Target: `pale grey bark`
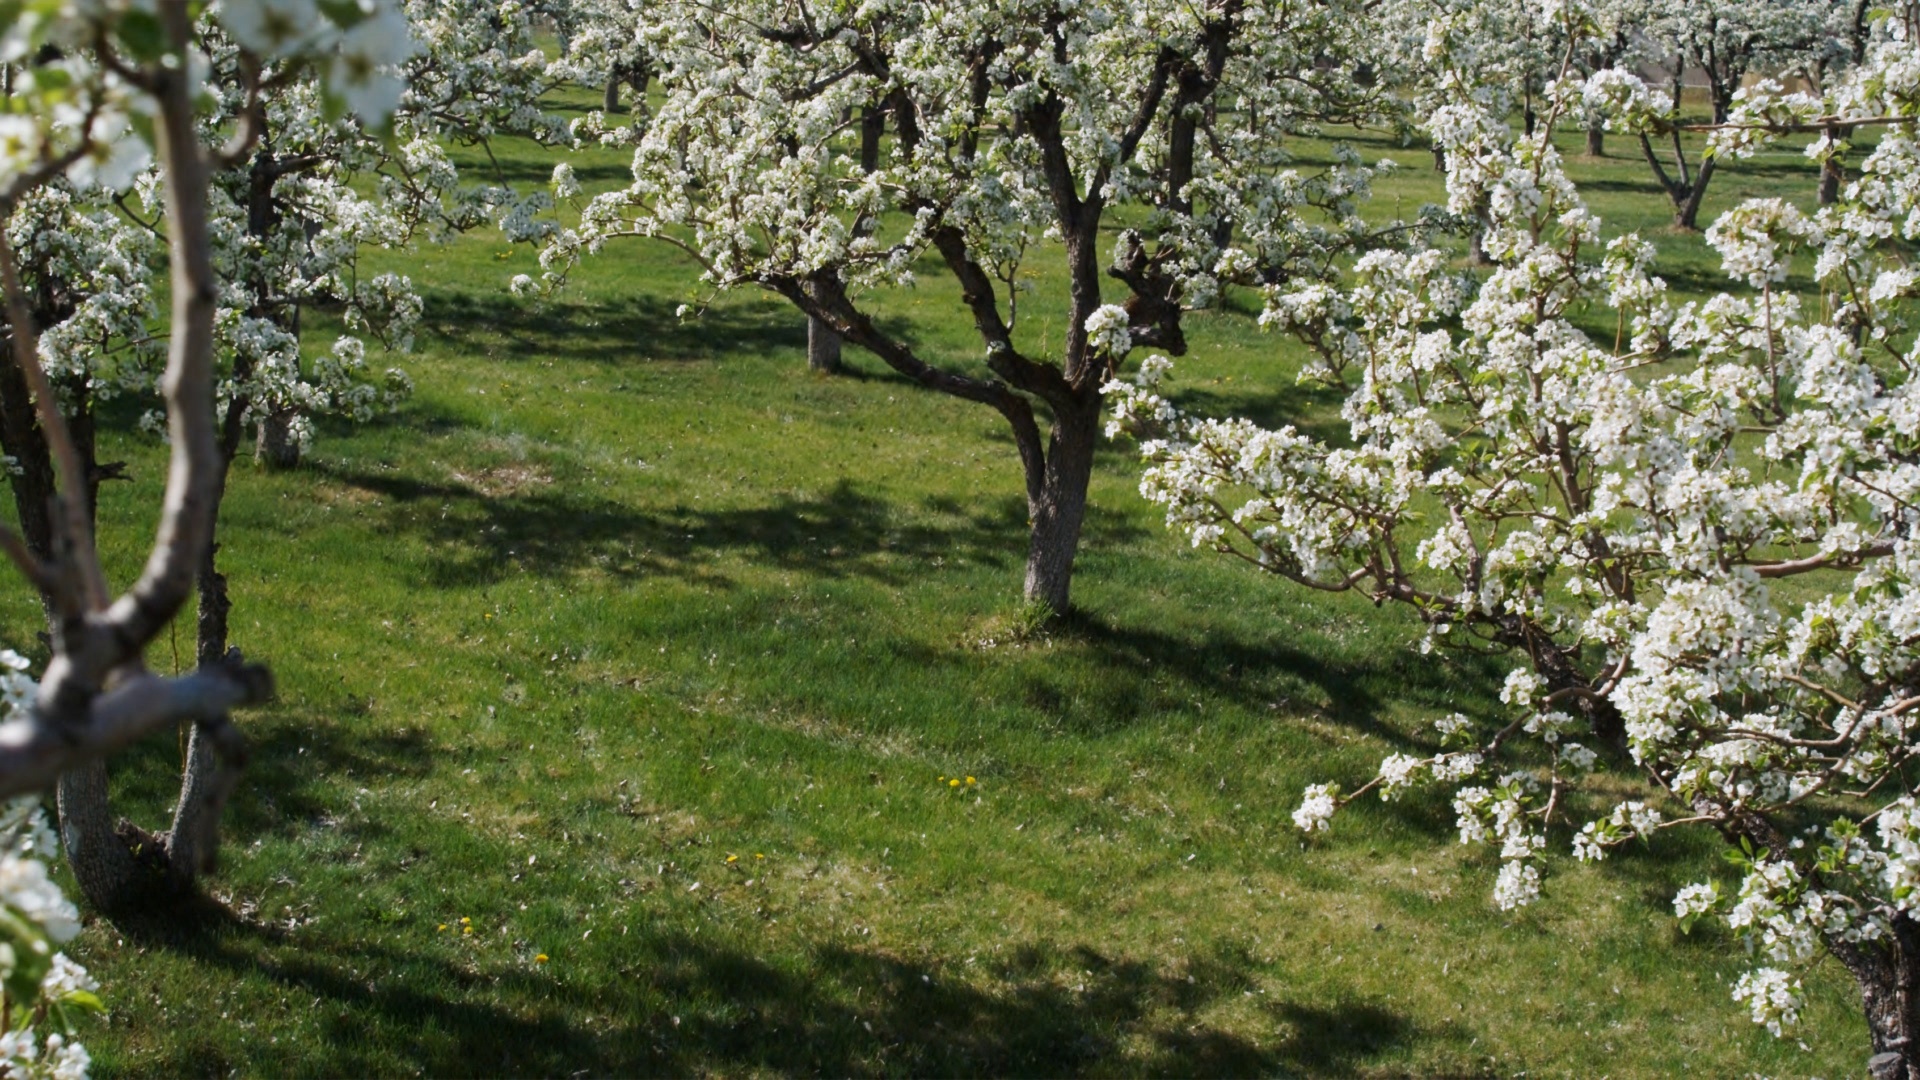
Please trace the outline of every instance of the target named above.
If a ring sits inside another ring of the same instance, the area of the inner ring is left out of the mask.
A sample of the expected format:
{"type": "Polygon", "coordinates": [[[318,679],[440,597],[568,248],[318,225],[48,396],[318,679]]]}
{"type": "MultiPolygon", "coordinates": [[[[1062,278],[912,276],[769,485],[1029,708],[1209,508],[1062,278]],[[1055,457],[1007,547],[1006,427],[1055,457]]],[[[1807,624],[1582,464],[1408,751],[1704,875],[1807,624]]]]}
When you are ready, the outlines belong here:
{"type": "MultiPolygon", "coordinates": [[[[193,81],[185,70],[158,64],[139,75],[157,103],[157,148],[164,167],[172,313],[166,370],[159,384],[166,404],[170,457],[157,534],[145,567],[131,588],[116,598],[108,597],[82,496],[92,482],[38,363],[33,320],[11,252],[0,242],[0,260],[14,360],[37,404],[37,420],[58,470],[61,491],[51,555],[35,554],[16,534],[6,533],[5,551],[42,591],[52,618],[54,651],[30,717],[0,725],[0,796],[43,788],[59,777],[62,830],[76,878],[91,902],[112,908],[142,883],[135,853],[117,839],[105,790],[104,757],[149,733],[193,722],[199,735],[237,749],[227,713],[270,696],[271,682],[264,669],[233,663],[210,664],[183,678],[165,679],[143,671],[142,652],[183,607],[208,556],[223,477],[213,402],[213,324],[218,290],[207,231],[210,170],[242,158],[257,135],[261,110],[256,92],[230,147],[216,157],[199,143],[193,81]]],[[[161,5],[158,13],[173,55],[193,47],[193,26],[185,5],[161,5]]],[[[217,774],[201,785],[201,799],[221,796],[227,786],[217,774]]],[[[7,211],[25,188],[5,192],[7,211]]]]}
{"type": "Polygon", "coordinates": [[[826,323],[815,315],[807,318],[807,357],[809,370],[822,374],[838,374],[842,369],[842,338],[826,323]]]}

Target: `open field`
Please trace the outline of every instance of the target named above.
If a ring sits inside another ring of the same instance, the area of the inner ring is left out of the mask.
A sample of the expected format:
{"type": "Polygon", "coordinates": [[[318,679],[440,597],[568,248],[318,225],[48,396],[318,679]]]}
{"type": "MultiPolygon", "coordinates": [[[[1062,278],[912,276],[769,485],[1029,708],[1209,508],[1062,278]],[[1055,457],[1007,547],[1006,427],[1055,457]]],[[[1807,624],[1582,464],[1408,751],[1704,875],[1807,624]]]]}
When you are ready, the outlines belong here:
{"type": "MultiPolygon", "coordinates": [[[[660,245],[609,249],[557,301],[514,300],[504,285],[533,255],[476,234],[394,258],[429,295],[410,401],[383,423],[324,431],[311,461],[290,473],[237,469],[222,521],[237,644],[275,667],[281,700],[245,720],[255,749],[213,888],[228,910],[189,932],[146,935],[94,923],[72,950],[103,980],[113,1018],[83,1033],[103,1075],[718,1074],[1168,1074],[1633,1076],[1851,1075],[1867,1046],[1854,987],[1831,960],[1811,972],[1805,1042],[1771,1039],[1727,995],[1745,956],[1712,926],[1682,935],[1668,905],[1677,885],[1727,871],[1705,837],[1666,837],[1668,860],[1628,852],[1595,868],[1556,855],[1545,901],[1509,916],[1491,906],[1492,854],[1453,843],[1452,814],[1439,797],[1358,806],[1329,837],[1304,842],[1287,818],[1307,782],[1364,779],[1385,752],[1428,744],[1435,714],[1495,712],[1490,663],[1417,654],[1406,614],[1304,592],[1181,547],[1138,496],[1129,447],[1102,451],[1070,621],[1036,628],[1016,606],[1026,533],[1017,460],[997,414],[915,389],[850,348],[851,376],[825,380],[804,371],[802,321],[776,298],[729,293],[686,321],[674,309],[702,297],[688,263],[660,245]]],[[[1194,319],[1176,384],[1187,402],[1334,432],[1336,401],[1295,385],[1293,357],[1240,307],[1194,319]]],[[[1665,207],[1637,157],[1575,165],[1609,224],[1648,229],[1679,292],[1723,287],[1702,241],[1664,232],[1665,207]]],[[[117,581],[130,576],[162,472],[160,448],[126,434],[101,455],[133,463],[101,508],[117,581]]],[[[932,358],[969,363],[979,346],[949,282],[932,268],[881,306],[932,358]]],[[[1722,171],[1702,221],[1749,194],[1813,195],[1812,168],[1782,152],[1722,171]]],[[[177,747],[158,742],[114,764],[128,809],[155,818],[172,799],[177,747]]],[[[1367,137],[1363,151],[1403,163],[1375,201],[1411,209],[1439,192],[1424,149],[1367,137]]],[[[26,650],[39,609],[23,586],[6,592],[6,644],[26,650]]],[[[500,162],[508,180],[539,183],[552,159],[509,145],[500,162]]],[[[1026,331],[1044,343],[1059,282],[1040,273],[1026,331]]],[[[576,165],[590,187],[620,182],[622,155],[603,152],[576,165]]]]}

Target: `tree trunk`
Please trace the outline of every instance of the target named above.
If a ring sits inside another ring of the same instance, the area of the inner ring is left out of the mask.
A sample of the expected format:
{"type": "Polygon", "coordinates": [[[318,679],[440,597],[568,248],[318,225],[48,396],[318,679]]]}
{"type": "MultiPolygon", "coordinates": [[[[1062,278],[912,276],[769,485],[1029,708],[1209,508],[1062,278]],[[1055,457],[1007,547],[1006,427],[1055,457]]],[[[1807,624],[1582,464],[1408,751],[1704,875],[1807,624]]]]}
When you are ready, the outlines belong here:
{"type": "Polygon", "coordinates": [[[299,414],[290,409],[277,409],[272,411],[261,421],[256,446],[256,457],[272,469],[292,469],[300,463],[302,453],[299,441],[294,434],[293,425],[299,414]]]}
{"type": "Polygon", "coordinates": [[[1675,228],[1686,231],[1698,231],[1697,219],[1711,177],[1715,169],[1716,159],[1708,156],[1701,163],[1692,184],[1676,203],[1675,228]]]}
{"type": "Polygon", "coordinates": [[[142,882],[136,857],[116,829],[111,808],[107,771],[103,762],[95,761],[60,777],[56,790],[60,835],[70,868],[83,896],[94,909],[109,912],[122,911],[136,904],[142,882]]]}
{"type": "MultiPolygon", "coordinates": [[[[176,885],[189,889],[211,861],[207,844],[214,834],[214,821],[221,808],[213,781],[218,765],[211,745],[198,724],[189,730],[180,792],[166,842],[168,869],[176,885]]],[[[210,543],[197,579],[198,602],[196,662],[203,667],[222,662],[227,656],[228,616],[231,608],[226,580],[216,567],[217,543],[210,543]]]]}
{"type": "Polygon", "coordinates": [[[1054,615],[1065,615],[1070,609],[1070,588],[1074,561],[1082,530],[1098,430],[1099,400],[1096,394],[1089,403],[1056,407],[1056,416],[1038,492],[1030,498],[1030,544],[1025,583],[1025,596],[1028,602],[1045,605],[1054,615]]]}
{"type": "MultiPolygon", "coordinates": [[[[1823,161],[1818,191],[1818,204],[1822,206],[1832,205],[1838,201],[1843,181],[1843,170],[1839,156],[1834,154],[1823,161]]],[[[1829,127],[1825,133],[1829,139],[1837,141],[1841,136],[1841,132],[1834,128],[1829,127]]]]}
{"type": "Polygon", "coordinates": [[[1585,130],[1586,156],[1590,158],[1602,158],[1606,157],[1605,148],[1605,131],[1602,121],[1590,121],[1585,130]]]}
{"type": "Polygon", "coordinates": [[[842,339],[827,323],[816,317],[809,316],[807,321],[808,329],[807,356],[809,369],[814,372],[828,375],[839,374],[842,370],[842,339]]]}
{"type": "Polygon", "coordinates": [[[1891,920],[1891,935],[1881,942],[1853,943],[1829,934],[1824,936],[1828,948],[1856,980],[1862,994],[1863,1012],[1869,1028],[1871,1054],[1867,1062],[1867,1074],[1875,1080],[1920,1080],[1920,964],[1920,924],[1902,912],[1891,920]]]}
{"type": "Polygon", "coordinates": [[[620,109],[620,91],[625,78],[624,73],[617,68],[610,72],[605,85],[603,101],[603,111],[609,114],[617,113],[620,109]]]}

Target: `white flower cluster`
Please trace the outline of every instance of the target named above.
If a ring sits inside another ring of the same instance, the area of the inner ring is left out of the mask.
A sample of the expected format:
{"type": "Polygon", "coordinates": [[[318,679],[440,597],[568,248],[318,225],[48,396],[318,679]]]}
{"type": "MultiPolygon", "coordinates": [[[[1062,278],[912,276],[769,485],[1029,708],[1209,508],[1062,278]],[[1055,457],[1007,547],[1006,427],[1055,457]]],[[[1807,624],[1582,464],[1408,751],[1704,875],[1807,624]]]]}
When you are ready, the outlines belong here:
{"type": "MultiPolygon", "coordinates": [[[[49,875],[46,861],[57,853],[57,842],[35,797],[0,805],[0,905],[9,917],[0,921],[0,983],[7,991],[6,1033],[0,1036],[0,1071],[10,1077],[77,1080],[86,1076],[91,1061],[84,1047],[69,1036],[79,1013],[101,1011],[97,982],[84,968],[56,949],[76,936],[81,929],[78,913],[49,875]]],[[[0,649],[0,723],[21,722],[34,701],[38,686],[28,673],[29,661],[9,649],[0,649]]]]}
{"type": "Polygon", "coordinates": [[[1800,980],[1777,968],[1763,967],[1743,973],[1733,989],[1732,995],[1735,1000],[1748,1002],[1754,1023],[1765,1026],[1776,1037],[1783,1035],[1785,1029],[1797,1023],[1803,1003],[1802,986],[1800,980]]]}
{"type": "Polygon", "coordinates": [[[1100,307],[1087,317],[1084,329],[1088,337],[1090,348],[1116,360],[1123,359],[1132,346],[1127,313],[1122,307],[1109,304],[1100,307]]]}
{"type": "Polygon", "coordinates": [[[1293,823],[1304,832],[1324,831],[1330,827],[1330,821],[1338,807],[1338,791],[1337,786],[1326,784],[1308,786],[1301,804],[1292,814],[1293,823]]]}
{"type": "Polygon", "coordinates": [[[261,56],[271,58],[324,57],[329,91],[339,95],[353,112],[368,123],[380,123],[398,106],[404,87],[400,66],[416,48],[404,10],[395,2],[325,7],[316,0],[222,0],[218,10],[222,26],[238,43],[261,56]]]}

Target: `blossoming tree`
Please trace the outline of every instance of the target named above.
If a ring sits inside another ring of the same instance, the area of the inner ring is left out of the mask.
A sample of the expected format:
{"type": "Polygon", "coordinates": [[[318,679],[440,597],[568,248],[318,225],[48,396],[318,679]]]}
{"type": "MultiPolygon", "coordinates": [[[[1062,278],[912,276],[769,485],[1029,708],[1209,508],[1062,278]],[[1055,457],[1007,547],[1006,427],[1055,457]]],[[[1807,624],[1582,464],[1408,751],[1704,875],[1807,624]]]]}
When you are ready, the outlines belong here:
{"type": "MultiPolygon", "coordinates": [[[[248,154],[213,171],[207,212],[210,253],[220,290],[214,325],[218,388],[216,516],[230,466],[251,430],[261,458],[284,467],[298,461],[320,416],[366,421],[407,390],[402,372],[369,373],[366,342],[404,350],[422,306],[411,282],[399,275],[362,273],[362,253],[488,222],[513,196],[501,186],[464,187],[444,148],[453,140],[483,144],[502,130],[552,141],[567,133],[538,103],[549,82],[530,18],[516,5],[475,1],[378,8],[347,31],[357,55],[321,68],[303,51],[328,39],[327,23],[311,2],[229,5],[200,28],[208,103],[198,120],[202,139],[215,146],[240,124],[255,132],[248,154]],[[318,359],[302,356],[301,313],[316,304],[335,310],[346,328],[318,359]],[[338,81],[363,68],[375,75],[362,85],[338,81]],[[332,95],[346,85],[343,110],[332,95]]],[[[165,235],[161,172],[131,176],[143,163],[125,141],[102,165],[36,189],[9,221],[41,333],[39,349],[88,483],[80,501],[90,520],[99,481],[114,471],[94,458],[93,411],[98,398],[151,393],[161,352],[146,328],[153,319],[152,252],[165,235]]],[[[83,887],[96,906],[113,907],[149,884],[154,868],[172,889],[189,885],[202,862],[194,840],[208,832],[201,790],[216,772],[211,748],[196,734],[189,738],[180,799],[170,828],[158,837],[114,820],[103,764],[90,763],[61,779],[62,832],[77,841],[83,887]]],[[[0,362],[0,438],[16,464],[12,484],[28,548],[44,558],[56,543],[45,509],[54,490],[52,451],[18,366],[0,362]]],[[[230,602],[210,544],[198,573],[197,657],[207,665],[227,656],[230,602]]]]}
{"type": "Polygon", "coordinates": [[[1749,78],[1805,70],[1831,56],[1832,0],[1667,0],[1647,7],[1634,29],[1647,44],[1640,58],[1663,72],[1665,87],[1650,100],[1661,116],[1661,124],[1639,122],[1631,126],[1645,161],[1673,207],[1676,228],[1696,230],[1701,205],[1719,161],[1713,154],[1696,155],[1684,138],[1683,96],[1691,78],[1697,78],[1704,89],[1713,125],[1725,123],[1749,78]]]}
{"type": "MultiPolygon", "coordinates": [[[[1756,963],[1733,991],[1776,1034],[1797,1021],[1800,966],[1830,954],[1854,976],[1862,992],[1877,1077],[1920,1077],[1920,803],[1908,770],[1920,747],[1920,363],[1909,322],[1920,281],[1905,252],[1920,235],[1920,70],[1913,22],[1883,18],[1864,63],[1825,95],[1751,94],[1715,136],[1717,153],[1738,156],[1785,133],[1880,127],[1879,142],[1838,204],[1810,214],[1783,200],[1751,200],[1722,216],[1706,234],[1738,290],[1679,304],[1652,270],[1654,247],[1634,234],[1605,241],[1549,140],[1553,124],[1604,97],[1623,116],[1645,90],[1623,73],[1554,82],[1545,125],[1522,137],[1482,106],[1468,71],[1452,66],[1452,97],[1426,123],[1449,153],[1448,199],[1489,206],[1491,273],[1463,279],[1440,250],[1374,253],[1355,262],[1349,287],[1275,287],[1265,315],[1313,350],[1308,377],[1348,387],[1346,443],[1187,414],[1160,391],[1170,363],[1150,359],[1137,380],[1109,384],[1119,423],[1145,438],[1143,491],[1191,541],[1303,585],[1407,605],[1425,621],[1428,646],[1489,645],[1515,658],[1497,719],[1440,718],[1433,753],[1391,755],[1365,784],[1312,786],[1293,820],[1312,833],[1364,792],[1391,799],[1419,783],[1451,788],[1462,842],[1495,845],[1502,860],[1493,898],[1504,909],[1536,901],[1550,830],[1568,828],[1576,858],[1598,861],[1614,846],[1679,826],[1713,827],[1735,844],[1737,880],[1689,885],[1673,899],[1681,918],[1718,917],[1755,948],[1756,963]],[[1577,829],[1567,817],[1603,798],[1588,781],[1597,771],[1637,773],[1643,797],[1611,800],[1577,829]],[[1590,335],[1572,321],[1578,309],[1612,309],[1614,332],[1590,335]],[[1818,297],[1788,289],[1789,272],[1811,273],[1818,297]]],[[[1444,23],[1433,29],[1436,56],[1459,56],[1444,23]]]]}
{"type": "MultiPolygon", "coordinates": [[[[0,213],[9,228],[0,252],[11,360],[0,386],[7,393],[6,435],[24,474],[49,480],[36,501],[16,489],[25,534],[4,531],[5,549],[39,589],[49,614],[53,654],[30,712],[0,729],[0,794],[36,790],[62,777],[62,838],[83,891],[106,906],[122,900],[141,877],[108,817],[101,758],[146,731],[191,721],[196,744],[240,750],[226,712],[268,694],[266,672],[224,655],[206,657],[194,675],[166,680],[143,671],[141,651],[181,607],[210,560],[213,522],[230,453],[223,453],[213,371],[225,340],[220,259],[224,196],[217,175],[246,163],[267,136],[268,100],[289,71],[319,71],[326,98],[377,124],[400,95],[390,63],[404,55],[407,40],[394,8],[340,8],[325,16],[294,3],[241,1],[218,8],[218,22],[197,22],[186,4],[34,5],[8,13],[0,44],[13,78],[0,148],[0,213]],[[124,218],[89,211],[74,200],[130,182],[150,147],[158,151],[161,170],[150,182],[154,234],[164,240],[171,277],[165,368],[158,376],[172,458],[159,533],[145,571],[129,591],[114,600],[95,554],[91,508],[101,471],[69,421],[113,371],[132,382],[146,341],[145,261],[124,218]],[[222,53],[241,57],[231,123],[209,125],[208,77],[222,53]],[[91,232],[64,248],[38,228],[65,222],[91,232]],[[16,233],[41,247],[30,260],[16,257],[16,233]],[[73,261],[104,252],[115,256],[89,268],[73,261]]],[[[197,869],[212,859],[212,827],[232,773],[209,768],[183,791],[176,824],[177,851],[197,869]]]]}
{"type": "Polygon", "coordinates": [[[1212,303],[1223,285],[1318,274],[1332,251],[1361,235],[1346,210],[1368,177],[1351,156],[1322,169],[1289,168],[1288,139],[1324,120],[1359,117],[1382,103],[1353,77],[1363,5],[1337,0],[1307,5],[1231,0],[1185,5],[1029,0],[937,7],[886,0],[839,8],[761,0],[724,8],[675,1],[642,8],[641,30],[667,97],[636,146],[630,187],[586,201],[577,226],[551,230],[542,258],[547,286],[611,241],[638,236],[677,245],[698,260],[711,287],[760,286],[786,298],[807,315],[924,387],[990,407],[1007,420],[1022,462],[1031,528],[1024,592],[1032,602],[1066,611],[1098,430],[1099,386],[1136,345],[1184,350],[1183,312],[1212,303]],[[936,363],[875,316],[880,290],[910,285],[924,255],[954,280],[981,340],[978,363],[936,363]],[[1058,309],[1036,313],[1026,294],[1034,261],[1062,259],[1068,294],[1058,309]],[[892,136],[877,153],[860,153],[857,130],[883,121],[892,136]],[[1128,225],[1106,251],[1101,234],[1123,210],[1128,225]]]}

